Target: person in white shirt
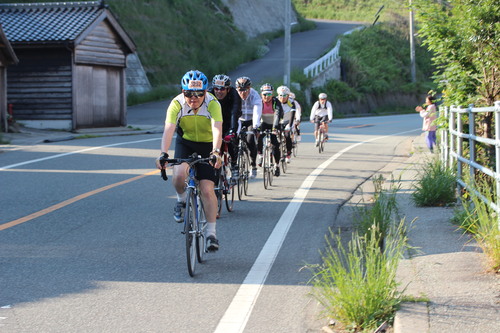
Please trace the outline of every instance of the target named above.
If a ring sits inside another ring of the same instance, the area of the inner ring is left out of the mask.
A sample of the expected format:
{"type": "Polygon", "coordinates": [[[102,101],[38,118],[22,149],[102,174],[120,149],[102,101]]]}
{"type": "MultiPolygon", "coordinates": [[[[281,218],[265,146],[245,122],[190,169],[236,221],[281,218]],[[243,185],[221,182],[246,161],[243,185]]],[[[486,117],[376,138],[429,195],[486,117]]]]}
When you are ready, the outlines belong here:
{"type": "Polygon", "coordinates": [[[333,117],[333,109],[331,103],[327,99],[327,95],[324,93],[320,93],[318,97],[320,99],[315,102],[311,110],[310,121],[315,124],[315,128],[314,132],[316,147],[319,144],[318,139],[318,131],[321,124],[323,123],[325,127],[325,139],[328,139],[328,123],[332,121],[333,117]]]}

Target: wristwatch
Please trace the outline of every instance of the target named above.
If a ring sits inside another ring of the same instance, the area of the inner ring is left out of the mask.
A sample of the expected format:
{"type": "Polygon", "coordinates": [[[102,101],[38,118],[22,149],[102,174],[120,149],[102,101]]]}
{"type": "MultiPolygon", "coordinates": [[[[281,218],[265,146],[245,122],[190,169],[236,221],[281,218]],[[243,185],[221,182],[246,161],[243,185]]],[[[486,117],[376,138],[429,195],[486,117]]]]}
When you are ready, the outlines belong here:
{"type": "Polygon", "coordinates": [[[219,148],[213,149],[212,153],[213,152],[214,153],[220,154],[220,149],[219,148]]]}

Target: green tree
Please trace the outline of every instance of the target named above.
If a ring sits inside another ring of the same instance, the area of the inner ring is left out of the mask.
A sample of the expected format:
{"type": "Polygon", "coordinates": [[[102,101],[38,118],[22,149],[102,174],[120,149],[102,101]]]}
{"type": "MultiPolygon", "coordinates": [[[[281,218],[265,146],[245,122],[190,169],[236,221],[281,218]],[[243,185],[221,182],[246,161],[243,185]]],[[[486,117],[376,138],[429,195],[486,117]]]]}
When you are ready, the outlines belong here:
{"type": "MultiPolygon", "coordinates": [[[[443,91],[446,104],[467,104],[486,105],[491,106],[500,96],[500,2],[496,0],[454,0],[442,1],[414,0],[419,28],[418,35],[424,39],[424,43],[433,54],[433,61],[438,69],[435,75],[435,79],[443,91]]],[[[483,136],[491,137],[492,113],[485,116],[483,123],[483,136]]]]}

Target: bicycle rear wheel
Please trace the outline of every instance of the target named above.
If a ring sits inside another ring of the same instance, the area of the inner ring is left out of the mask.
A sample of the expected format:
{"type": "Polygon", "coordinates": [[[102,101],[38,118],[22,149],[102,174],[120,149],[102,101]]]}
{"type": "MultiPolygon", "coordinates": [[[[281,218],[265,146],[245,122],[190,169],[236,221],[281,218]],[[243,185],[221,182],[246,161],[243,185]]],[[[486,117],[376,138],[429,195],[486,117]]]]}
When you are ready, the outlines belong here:
{"type": "Polygon", "coordinates": [[[195,272],[195,267],[197,259],[197,239],[196,235],[197,225],[196,199],[192,190],[193,189],[188,189],[184,219],[184,232],[186,240],[186,252],[188,271],[190,276],[194,276],[195,272]]]}
{"type": "Polygon", "coordinates": [[[322,130],[320,129],[318,134],[318,138],[319,142],[318,147],[319,153],[322,153],[324,150],[324,134],[322,130]]]}

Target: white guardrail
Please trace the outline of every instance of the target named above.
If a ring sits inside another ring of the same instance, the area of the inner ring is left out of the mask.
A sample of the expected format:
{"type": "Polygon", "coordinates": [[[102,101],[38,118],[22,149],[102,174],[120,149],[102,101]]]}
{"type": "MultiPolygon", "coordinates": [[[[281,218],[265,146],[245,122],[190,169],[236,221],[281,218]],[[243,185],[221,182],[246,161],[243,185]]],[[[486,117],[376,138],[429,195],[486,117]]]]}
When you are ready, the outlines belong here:
{"type": "MultiPolygon", "coordinates": [[[[303,72],[305,76],[309,78],[317,76],[331,65],[339,58],[340,58],[339,53],[341,42],[340,38],[336,44],[334,48],[332,49],[326,54],[311,64],[304,68],[303,72]]],[[[344,33],[343,35],[347,35],[357,30],[364,29],[364,25],[356,28],[344,33]]]]}
{"type": "Polygon", "coordinates": [[[444,107],[442,111],[448,120],[448,130],[441,130],[441,159],[449,168],[456,161],[457,174],[456,174],[458,186],[464,188],[468,187],[463,178],[463,164],[469,165],[470,178],[474,179],[474,173],[478,170],[494,179],[496,184],[496,189],[497,197],[495,198],[496,202],[488,202],[481,193],[475,192],[483,201],[496,211],[499,218],[499,229],[500,227],[500,202],[498,198],[500,193],[500,101],[496,101],[494,106],[475,108],[472,104],[467,108],[453,106],[449,107],[444,107]],[[477,113],[485,113],[488,112],[494,112],[495,135],[493,139],[481,137],[477,137],[475,129],[476,122],[475,118],[477,113]],[[476,143],[479,142],[495,147],[495,171],[489,168],[480,164],[476,159],[476,143]],[[468,133],[464,133],[462,115],[468,114],[469,129],[468,133]],[[469,156],[464,156],[464,140],[468,140],[469,148],[469,156]]]}

